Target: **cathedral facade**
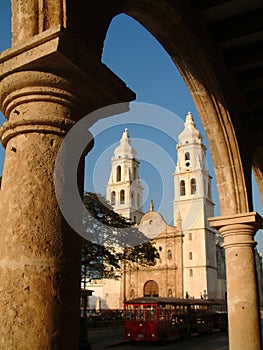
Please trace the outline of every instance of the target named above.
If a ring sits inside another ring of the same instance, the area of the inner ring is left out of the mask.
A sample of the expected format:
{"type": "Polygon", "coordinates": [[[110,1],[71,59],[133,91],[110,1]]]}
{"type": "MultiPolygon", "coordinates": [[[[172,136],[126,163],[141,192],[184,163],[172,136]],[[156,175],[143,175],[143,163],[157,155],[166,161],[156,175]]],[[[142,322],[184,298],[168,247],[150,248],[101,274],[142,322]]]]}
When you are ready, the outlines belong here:
{"type": "Polygon", "coordinates": [[[154,211],[154,206],[151,202],[149,211],[143,215],[142,208],[142,195],[143,189],[140,183],[139,174],[139,161],[136,157],[136,152],[131,145],[127,128],[123,133],[119,146],[115,149],[112,161],[112,167],[107,189],[107,199],[117,213],[131,219],[137,226],[151,241],[158,251],[160,256],[155,265],[151,266],[140,266],[127,261],[123,261],[120,296],[120,306],[124,300],[145,296],[208,298],[225,298],[226,285],[224,252],[222,246],[222,240],[216,231],[209,226],[208,218],[214,216],[214,204],[212,200],[211,179],[206,162],[206,148],[203,143],[201,134],[196,128],[192,115],[188,113],[184,126],[184,130],[180,133],[177,148],[177,163],[174,175],[174,226],[168,225],[160,213],[154,211]]]}

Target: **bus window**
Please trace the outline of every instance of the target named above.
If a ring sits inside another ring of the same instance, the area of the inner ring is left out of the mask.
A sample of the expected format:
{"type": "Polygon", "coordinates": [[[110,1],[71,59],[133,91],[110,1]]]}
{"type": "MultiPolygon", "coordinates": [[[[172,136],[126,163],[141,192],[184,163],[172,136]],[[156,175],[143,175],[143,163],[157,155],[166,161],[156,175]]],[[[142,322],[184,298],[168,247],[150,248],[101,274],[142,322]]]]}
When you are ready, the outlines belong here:
{"type": "Polygon", "coordinates": [[[159,311],[159,320],[165,320],[165,310],[166,312],[165,307],[164,309],[161,305],[159,311]]]}
{"type": "Polygon", "coordinates": [[[125,319],[128,320],[133,320],[134,318],[134,310],[133,305],[128,305],[126,309],[125,310],[125,319]]]}
{"type": "Polygon", "coordinates": [[[154,307],[147,307],[146,312],[146,319],[150,321],[151,319],[151,321],[156,320],[156,308],[154,307]]]}
{"type": "Polygon", "coordinates": [[[144,309],[143,305],[137,305],[135,309],[136,311],[136,320],[141,320],[141,321],[145,320],[144,309]]]}

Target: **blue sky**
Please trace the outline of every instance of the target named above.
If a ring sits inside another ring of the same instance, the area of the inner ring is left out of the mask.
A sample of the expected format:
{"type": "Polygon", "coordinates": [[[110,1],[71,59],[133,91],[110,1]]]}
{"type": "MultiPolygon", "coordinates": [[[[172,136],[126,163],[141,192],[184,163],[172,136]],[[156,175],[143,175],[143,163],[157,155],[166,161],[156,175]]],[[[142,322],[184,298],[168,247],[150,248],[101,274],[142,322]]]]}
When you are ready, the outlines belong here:
{"type": "MultiPolygon", "coordinates": [[[[116,74],[137,94],[136,102],[131,105],[131,112],[120,116],[105,119],[97,123],[91,129],[95,137],[95,146],[88,156],[86,162],[85,190],[95,190],[104,194],[110,171],[110,159],[125,127],[128,127],[130,136],[138,153],[137,157],[141,160],[140,173],[145,191],[145,201],[144,210],[147,211],[150,199],[154,200],[156,210],[160,210],[168,222],[172,216],[173,182],[172,175],[176,161],[176,144],[178,133],[182,130],[184,118],[189,110],[192,114],[198,128],[204,137],[204,144],[208,145],[195,105],[185,84],[170,57],[152,35],[148,32],[137,22],[125,15],[118,15],[112,22],[106,37],[102,60],[116,74]],[[158,155],[154,159],[153,155],[158,155]]],[[[0,52],[10,47],[11,43],[10,5],[8,0],[1,0],[0,7],[0,52]]],[[[213,179],[213,197],[215,204],[215,215],[220,215],[213,169],[210,153],[208,148],[207,155],[209,169],[213,179]]],[[[254,180],[254,209],[263,215],[261,203],[254,180]]],[[[0,145],[0,172],[2,172],[4,153],[4,149],[0,145]]],[[[263,239],[260,238],[259,250],[263,252],[263,239]]],[[[4,122],[4,117],[0,114],[0,122],[4,122]]]]}

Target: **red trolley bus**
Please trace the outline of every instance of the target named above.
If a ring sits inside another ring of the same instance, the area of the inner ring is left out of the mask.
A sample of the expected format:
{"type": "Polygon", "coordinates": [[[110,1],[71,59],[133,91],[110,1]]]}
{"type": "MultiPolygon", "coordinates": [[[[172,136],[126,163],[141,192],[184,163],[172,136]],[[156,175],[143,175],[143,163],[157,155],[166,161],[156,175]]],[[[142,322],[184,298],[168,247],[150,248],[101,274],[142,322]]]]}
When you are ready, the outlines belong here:
{"type": "Polygon", "coordinates": [[[227,323],[226,302],[217,300],[193,299],[161,298],[162,297],[143,297],[138,299],[129,300],[124,303],[125,331],[125,339],[140,341],[162,341],[171,338],[180,338],[215,330],[223,330],[227,328],[227,323]]]}

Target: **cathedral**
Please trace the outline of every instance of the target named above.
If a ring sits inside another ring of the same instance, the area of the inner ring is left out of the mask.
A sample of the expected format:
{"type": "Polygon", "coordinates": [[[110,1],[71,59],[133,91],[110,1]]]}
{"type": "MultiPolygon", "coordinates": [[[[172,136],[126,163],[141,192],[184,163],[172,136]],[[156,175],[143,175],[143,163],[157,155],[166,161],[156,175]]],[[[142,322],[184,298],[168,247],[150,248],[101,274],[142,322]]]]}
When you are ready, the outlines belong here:
{"type": "MultiPolygon", "coordinates": [[[[174,199],[173,203],[174,221],[173,226],[167,224],[161,214],[154,210],[154,204],[151,200],[149,211],[144,214],[142,210],[142,199],[143,189],[139,177],[139,169],[140,161],[136,157],[136,150],[132,147],[127,128],[125,130],[111,160],[111,171],[107,187],[107,199],[117,213],[132,220],[141,232],[151,241],[158,251],[160,257],[154,266],[141,266],[127,261],[123,262],[121,277],[120,281],[116,281],[111,293],[106,280],[95,281],[88,287],[98,291],[100,285],[100,299],[104,307],[121,308],[124,300],[145,296],[152,296],[186,298],[215,298],[224,299],[226,292],[225,259],[221,236],[209,226],[208,218],[214,216],[214,204],[212,200],[211,180],[206,161],[206,148],[203,143],[202,136],[196,128],[192,115],[187,113],[183,131],[179,134],[177,147],[177,163],[174,175],[174,199]],[[103,289],[107,290],[107,296],[113,296],[111,303],[105,301],[103,289]]],[[[93,297],[96,298],[96,291],[93,297]]]]}

